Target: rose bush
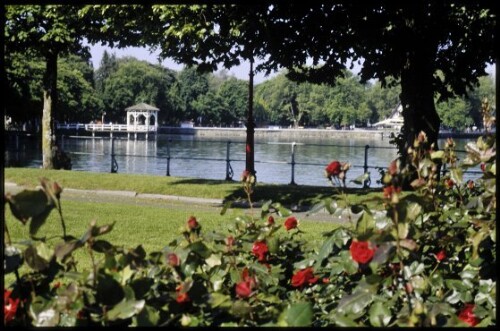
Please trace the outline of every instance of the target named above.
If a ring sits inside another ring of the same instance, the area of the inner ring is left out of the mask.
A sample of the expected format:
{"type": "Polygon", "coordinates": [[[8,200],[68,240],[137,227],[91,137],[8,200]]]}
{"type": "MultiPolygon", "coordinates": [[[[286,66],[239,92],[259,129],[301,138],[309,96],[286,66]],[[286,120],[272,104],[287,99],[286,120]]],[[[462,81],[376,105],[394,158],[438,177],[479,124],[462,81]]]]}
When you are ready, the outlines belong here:
{"type": "Polygon", "coordinates": [[[67,234],[59,204],[62,190],[57,184],[42,179],[42,189],[4,197],[16,219],[29,225],[30,240],[12,242],[6,232],[4,272],[16,274],[16,281],[4,289],[4,324],[11,326],[345,326],[391,327],[396,326],[496,326],[496,145],[494,137],[482,137],[467,146],[468,156],[459,165],[452,139],[439,151],[427,143],[425,134],[420,134],[409,151],[409,167],[401,168],[399,162],[391,162],[382,179],[384,187],[375,202],[383,210],[372,210],[363,203],[341,207],[331,198],[323,201],[310,211],[325,209],[341,224],[335,230],[325,233],[323,242],[317,247],[303,241],[299,219],[278,202],[264,202],[259,215],[255,215],[251,201],[254,177],[246,172],[242,178],[252,213],[239,215],[228,228],[221,232],[204,232],[201,224],[193,215],[179,230],[180,236],[161,251],[147,252],[140,246],[129,248],[117,246],[103,239],[115,224],[101,225],[91,222],[87,231],[75,237],[67,234]],[[59,211],[63,233],[61,238],[36,238],[52,208],[59,211]],[[91,270],[80,270],[72,252],[85,248],[92,259],[91,270]],[[481,166],[482,176],[471,185],[463,180],[463,169],[481,166]],[[448,173],[438,179],[439,164],[446,164],[448,173]],[[410,180],[414,191],[402,192],[403,183],[410,180]]]}

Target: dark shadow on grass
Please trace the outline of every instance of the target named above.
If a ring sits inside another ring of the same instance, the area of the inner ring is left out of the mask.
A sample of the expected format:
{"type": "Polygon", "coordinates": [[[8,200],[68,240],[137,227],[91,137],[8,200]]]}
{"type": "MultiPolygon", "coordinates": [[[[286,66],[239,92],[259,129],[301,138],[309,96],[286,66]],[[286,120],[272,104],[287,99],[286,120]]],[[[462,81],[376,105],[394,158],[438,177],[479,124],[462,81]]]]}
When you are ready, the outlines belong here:
{"type": "MultiPolygon", "coordinates": [[[[288,208],[293,207],[293,208],[306,209],[311,207],[326,198],[330,198],[337,200],[341,198],[342,192],[355,195],[361,198],[373,192],[380,192],[381,188],[347,188],[343,189],[328,187],[293,185],[284,185],[262,184],[258,183],[254,189],[252,196],[252,202],[264,202],[270,200],[274,202],[279,202],[288,208]]],[[[247,198],[243,188],[239,188],[223,199],[226,201],[237,201],[246,200],[247,198]]]]}
{"type": "MultiPolygon", "coordinates": [[[[313,206],[326,198],[331,198],[334,200],[342,200],[342,193],[356,196],[357,201],[368,195],[373,195],[374,192],[381,192],[381,188],[361,188],[351,187],[345,188],[321,186],[275,184],[257,183],[251,198],[252,202],[258,204],[268,201],[279,202],[288,208],[305,210],[313,206]]],[[[194,178],[183,178],[171,183],[170,185],[219,185],[236,184],[236,188],[223,198],[224,202],[234,202],[233,207],[236,208],[248,207],[247,197],[242,184],[236,181],[230,181],[194,178]]]]}
{"type": "Polygon", "coordinates": [[[205,185],[216,185],[227,184],[238,183],[234,181],[215,180],[211,179],[193,178],[184,178],[182,179],[178,179],[168,184],[171,185],[184,185],[188,184],[205,185]]]}

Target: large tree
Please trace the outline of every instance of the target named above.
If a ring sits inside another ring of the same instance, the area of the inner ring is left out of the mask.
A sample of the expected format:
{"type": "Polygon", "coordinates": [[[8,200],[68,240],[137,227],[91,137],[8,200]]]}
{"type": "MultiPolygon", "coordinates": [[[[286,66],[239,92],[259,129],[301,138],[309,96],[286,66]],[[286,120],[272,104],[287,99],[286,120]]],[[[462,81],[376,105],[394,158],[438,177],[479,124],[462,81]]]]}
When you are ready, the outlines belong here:
{"type": "MultiPolygon", "coordinates": [[[[496,19],[494,12],[486,6],[491,2],[438,2],[426,0],[405,2],[371,2],[362,4],[345,2],[314,4],[277,3],[271,7],[271,20],[274,42],[288,45],[276,54],[272,53],[266,66],[270,71],[281,65],[289,69],[289,78],[335,84],[350,57],[353,61],[362,60],[361,77],[364,82],[375,77],[385,86],[389,81],[401,84],[401,98],[405,123],[400,141],[400,151],[403,155],[421,130],[426,132],[430,141],[436,143],[441,122],[434,105],[434,97],[437,93],[441,101],[453,96],[466,94],[467,88],[477,84],[479,77],[485,75],[486,64],[495,61],[494,35],[496,19]]],[[[276,46],[269,51],[276,51],[276,46]]]]}
{"type": "Polygon", "coordinates": [[[55,125],[55,116],[57,109],[57,66],[59,56],[66,54],[88,53],[87,48],[82,47],[83,33],[83,27],[78,17],[79,6],[69,5],[8,5],[6,9],[6,20],[4,29],[6,64],[17,53],[22,53],[26,59],[42,57],[46,65],[43,77],[43,104],[42,127],[42,144],[43,168],[50,169],[54,167],[54,148],[56,144],[55,125]]]}
{"type": "MultiPolygon", "coordinates": [[[[148,25],[151,29],[145,33],[150,37],[150,42],[160,48],[162,57],[169,57],[188,66],[195,66],[202,71],[216,71],[220,65],[228,69],[245,61],[250,61],[248,108],[246,124],[247,128],[246,157],[246,170],[255,175],[254,162],[254,133],[255,123],[253,117],[253,89],[254,61],[265,57],[268,53],[267,49],[270,43],[267,21],[268,4],[262,3],[247,5],[169,5],[153,6],[154,18],[151,20],[161,24],[148,25]]],[[[259,70],[258,66],[255,70],[259,70]]]]}

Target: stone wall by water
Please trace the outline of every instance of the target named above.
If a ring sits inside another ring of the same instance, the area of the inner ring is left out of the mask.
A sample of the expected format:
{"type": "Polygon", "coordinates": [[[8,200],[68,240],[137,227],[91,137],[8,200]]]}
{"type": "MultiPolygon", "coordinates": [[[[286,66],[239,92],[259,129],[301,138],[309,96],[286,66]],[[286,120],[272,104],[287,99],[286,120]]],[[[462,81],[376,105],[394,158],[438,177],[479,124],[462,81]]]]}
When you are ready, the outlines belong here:
{"type": "MultiPolygon", "coordinates": [[[[267,129],[255,128],[255,138],[268,139],[285,140],[294,139],[298,140],[303,139],[327,139],[331,138],[342,139],[382,139],[388,137],[391,131],[353,129],[355,130],[314,129],[267,129]]],[[[189,128],[167,127],[161,127],[159,133],[164,134],[185,134],[192,135],[196,137],[219,138],[246,138],[246,128],[189,128]]]]}

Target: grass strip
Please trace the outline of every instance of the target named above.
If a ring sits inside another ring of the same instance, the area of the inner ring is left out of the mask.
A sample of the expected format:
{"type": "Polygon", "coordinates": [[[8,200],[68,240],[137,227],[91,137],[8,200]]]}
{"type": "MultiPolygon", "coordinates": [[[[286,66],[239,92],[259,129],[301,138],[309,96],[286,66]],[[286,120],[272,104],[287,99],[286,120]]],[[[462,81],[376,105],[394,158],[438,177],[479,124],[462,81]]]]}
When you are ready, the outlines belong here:
{"type": "MultiPolygon", "coordinates": [[[[30,168],[5,168],[5,181],[28,187],[33,187],[39,184],[39,179],[44,177],[57,182],[63,187],[91,190],[121,190],[155,194],[186,196],[203,198],[222,199],[226,201],[247,200],[241,184],[237,181],[228,181],[192,178],[159,176],[136,174],[122,174],[100,173],[79,171],[49,170],[30,168]]],[[[285,205],[310,206],[327,197],[342,201],[346,199],[340,194],[341,188],[299,185],[290,185],[257,183],[252,197],[253,201],[265,201],[269,200],[278,201],[285,205]]],[[[357,204],[368,198],[381,194],[381,189],[347,188],[343,190],[347,195],[350,204],[357,204]]]]}

